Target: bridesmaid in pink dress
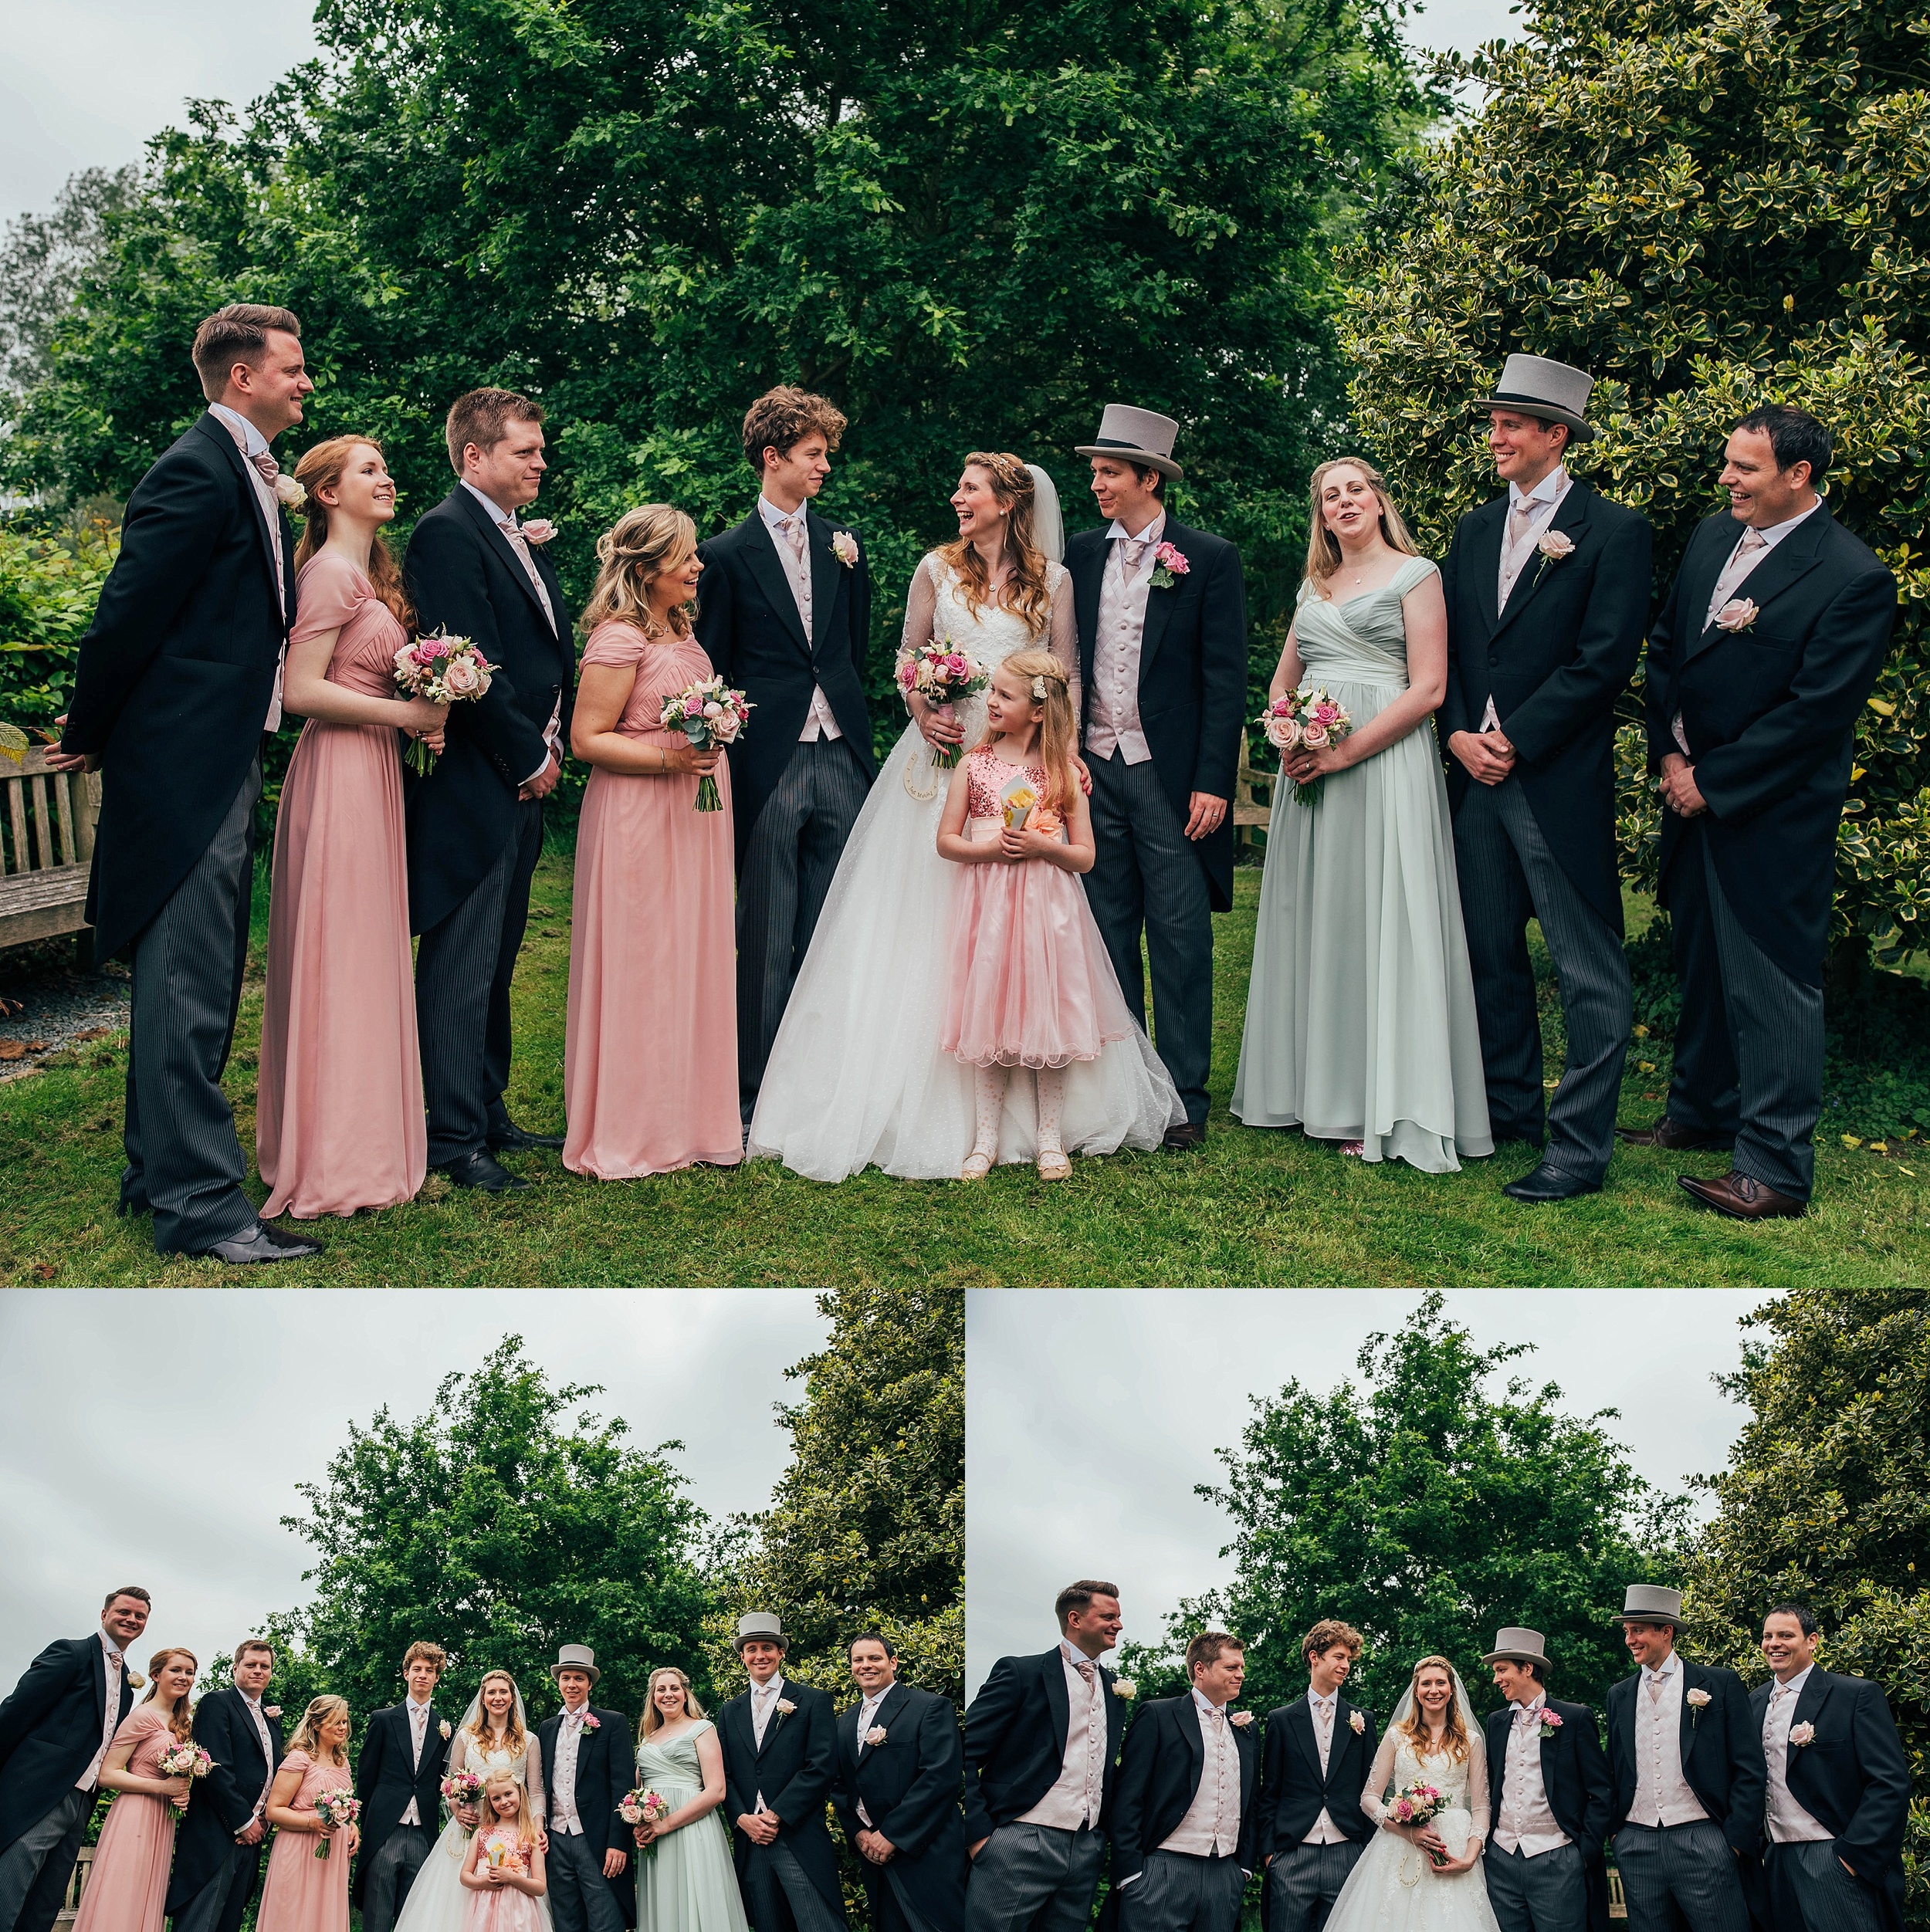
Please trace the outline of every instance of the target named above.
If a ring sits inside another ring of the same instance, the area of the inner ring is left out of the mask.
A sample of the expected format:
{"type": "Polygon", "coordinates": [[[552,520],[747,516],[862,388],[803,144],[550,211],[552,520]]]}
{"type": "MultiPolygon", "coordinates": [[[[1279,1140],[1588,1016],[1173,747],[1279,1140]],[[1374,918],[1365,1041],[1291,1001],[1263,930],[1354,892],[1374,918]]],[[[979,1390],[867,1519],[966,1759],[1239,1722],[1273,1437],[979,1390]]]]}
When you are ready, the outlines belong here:
{"type": "Polygon", "coordinates": [[[706,1163],[732,1166],[742,1159],[736,1029],[733,844],[729,771],[718,749],[699,752],[658,725],[664,697],[714,674],[692,631],[689,610],[701,570],[691,519],[666,505],[631,509],[598,543],[602,570],[583,621],[589,630],[573,712],[572,752],[593,768],[582,804],[576,852],[565,1070],[566,1166],[575,1172],[615,1180],[706,1163]],[[695,809],[699,779],[713,777],[723,808],[705,813],[695,809]]]}
{"type": "Polygon", "coordinates": [[[314,1808],[316,1798],[326,1790],[354,1791],[347,1748],[350,1733],[349,1707],[340,1696],[322,1696],[310,1701],[273,1780],[265,1809],[266,1820],[276,1829],[256,1922],[256,1932],[350,1932],[350,1867],[360,1841],[357,1825],[325,1830],[314,1808]],[[329,1840],[327,1856],[320,1856],[318,1837],[325,1833],[329,1840]]]}
{"type": "Polygon", "coordinates": [[[101,1832],[73,1932],[161,1932],[177,1823],[174,1805],[189,1802],[191,1780],[161,1775],[158,1761],[174,1744],[189,1741],[188,1701],[198,1666],[194,1653],[175,1647],[157,1653],[149,1662],[151,1686],[147,1698],[131,1711],[117,1731],[99,1775],[100,1785],[117,1793],[101,1832]]]}
{"type": "Polygon", "coordinates": [[[410,614],[398,572],[379,533],[394,514],[394,488],[375,443],[345,436],[307,451],[294,472],[309,494],[306,528],[298,550],[298,612],[289,641],[283,689],[286,709],[308,718],[283,784],[276,824],[257,1105],[257,1162],[270,1196],[261,1214],[306,1219],[392,1206],[414,1197],[425,1176],[426,1139],[409,937],[399,730],[439,747],[442,707],[398,695],[393,662],[410,614]]]}

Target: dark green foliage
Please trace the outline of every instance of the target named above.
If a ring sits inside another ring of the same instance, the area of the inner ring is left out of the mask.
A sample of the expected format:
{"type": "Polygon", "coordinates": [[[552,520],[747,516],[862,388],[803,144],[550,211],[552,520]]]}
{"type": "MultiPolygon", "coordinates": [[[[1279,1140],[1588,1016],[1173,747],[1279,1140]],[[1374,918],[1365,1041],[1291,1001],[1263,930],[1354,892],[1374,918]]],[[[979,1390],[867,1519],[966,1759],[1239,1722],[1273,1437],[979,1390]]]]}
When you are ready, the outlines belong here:
{"type": "Polygon", "coordinates": [[[105,521],[88,519],[71,530],[56,524],[39,529],[0,525],[0,721],[30,732],[50,729],[69,691],[78,640],[86,628],[117,548],[117,537],[105,521]]]}

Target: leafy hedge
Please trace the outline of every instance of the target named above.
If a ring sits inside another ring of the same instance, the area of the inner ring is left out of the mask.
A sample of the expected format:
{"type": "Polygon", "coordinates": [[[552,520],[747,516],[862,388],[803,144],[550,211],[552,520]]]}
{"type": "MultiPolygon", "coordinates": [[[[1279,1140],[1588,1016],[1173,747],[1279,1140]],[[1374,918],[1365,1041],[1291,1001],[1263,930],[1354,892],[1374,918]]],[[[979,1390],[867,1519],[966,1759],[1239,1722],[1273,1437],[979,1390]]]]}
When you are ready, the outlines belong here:
{"type": "Polygon", "coordinates": [[[117,531],[103,519],[95,519],[73,533],[0,525],[0,722],[12,722],[37,737],[65,708],[78,641],[90,622],[103,584],[117,550],[117,531]]]}

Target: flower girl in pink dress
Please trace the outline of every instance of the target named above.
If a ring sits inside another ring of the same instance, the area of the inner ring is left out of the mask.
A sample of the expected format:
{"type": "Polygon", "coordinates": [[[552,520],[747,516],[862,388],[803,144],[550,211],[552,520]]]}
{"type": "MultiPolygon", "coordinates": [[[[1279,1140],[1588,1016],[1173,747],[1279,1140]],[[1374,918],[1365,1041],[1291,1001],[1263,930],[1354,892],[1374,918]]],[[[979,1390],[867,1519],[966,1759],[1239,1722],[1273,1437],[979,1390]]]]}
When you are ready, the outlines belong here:
{"type": "Polygon", "coordinates": [[[462,1932],[548,1932],[547,1913],[537,1902],[547,1891],[543,1856],[524,1785],[506,1776],[489,1779],[485,1792],[486,1822],[472,1840],[459,1882],[472,1893],[462,1932]]]}
{"type": "Polygon", "coordinates": [[[941,1026],[942,1049],[975,1068],[975,1142],[960,1178],[983,1179],[997,1159],[1007,1079],[1014,1066],[1032,1069],[1037,1104],[1036,1161],[1041,1180],[1065,1179],[1071,1172],[1061,1132],[1065,1069],[1075,1062],[1097,1061],[1110,1043],[1130,1039],[1136,1027],[1077,878],[1091,868],[1095,856],[1089,814],[1075,765],[1076,729],[1065,666],[1048,651],[1031,649],[1009,655],[994,669],[986,697],[988,732],[982,743],[955,767],[937,841],[939,854],[965,868],[954,902],[950,974],[941,1026]]]}

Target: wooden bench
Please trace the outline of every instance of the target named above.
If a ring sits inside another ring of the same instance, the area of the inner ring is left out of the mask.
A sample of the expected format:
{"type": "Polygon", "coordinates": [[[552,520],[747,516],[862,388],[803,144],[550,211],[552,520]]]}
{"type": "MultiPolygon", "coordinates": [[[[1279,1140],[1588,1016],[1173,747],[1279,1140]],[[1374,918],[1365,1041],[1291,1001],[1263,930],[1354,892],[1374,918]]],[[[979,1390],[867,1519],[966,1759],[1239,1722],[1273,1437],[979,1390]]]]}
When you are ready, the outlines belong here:
{"type": "Polygon", "coordinates": [[[21,764],[0,755],[0,949],[68,933],[76,933],[79,963],[83,969],[92,964],[93,934],[83,912],[99,808],[100,782],[98,776],[49,771],[43,746],[29,748],[21,764]]]}
{"type": "Polygon", "coordinates": [[[95,1855],[95,1846],[88,1846],[80,1848],[73,1873],[68,1883],[65,1903],[53,1921],[55,1932],[61,1932],[73,1925],[78,1917],[80,1902],[95,1855]]]}
{"type": "Polygon", "coordinates": [[[1626,1920],[1627,1914],[1621,1878],[1618,1870],[1610,1868],[1607,1874],[1610,1919],[1626,1920]]]}
{"type": "Polygon", "coordinates": [[[1263,833],[1270,827],[1271,804],[1257,802],[1253,792],[1256,784],[1265,788],[1270,799],[1277,773],[1255,770],[1251,765],[1249,755],[1244,746],[1238,772],[1233,810],[1237,848],[1241,854],[1250,856],[1254,850],[1253,834],[1256,830],[1263,833]]]}

